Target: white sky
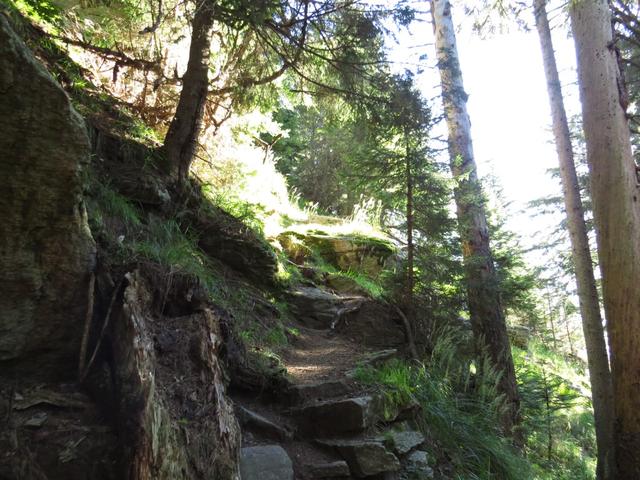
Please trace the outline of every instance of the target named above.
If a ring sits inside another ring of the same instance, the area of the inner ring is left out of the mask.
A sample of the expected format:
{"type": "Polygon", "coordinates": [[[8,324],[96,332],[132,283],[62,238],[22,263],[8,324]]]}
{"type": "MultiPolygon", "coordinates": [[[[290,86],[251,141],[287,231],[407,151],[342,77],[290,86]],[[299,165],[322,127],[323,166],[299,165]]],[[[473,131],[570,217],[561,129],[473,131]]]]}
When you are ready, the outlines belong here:
{"type": "MultiPolygon", "coordinates": [[[[454,7],[453,22],[460,28],[457,34],[458,47],[465,89],[469,95],[468,108],[471,120],[474,148],[480,176],[494,174],[503,186],[505,199],[512,203],[509,227],[521,237],[523,246],[528,247],[535,243],[540,231],[549,225],[549,219],[533,219],[521,211],[529,201],[554,193],[559,193],[559,186],[545,171],[558,165],[550,127],[551,120],[542,60],[536,29],[526,32],[518,31],[515,26],[507,33],[498,33],[487,39],[480,38],[472,29],[462,10],[454,7]]],[[[575,69],[575,56],[572,39],[568,39],[563,12],[556,10],[551,17],[557,60],[569,116],[580,111],[575,69]]],[[[434,66],[434,50],[431,25],[423,23],[412,29],[412,35],[400,35],[398,48],[394,51],[394,58],[406,58],[407,47],[428,44],[410,51],[428,54],[428,66],[434,66]]],[[[418,80],[426,98],[432,98],[439,91],[433,89],[440,83],[436,69],[428,68],[418,80]]]]}

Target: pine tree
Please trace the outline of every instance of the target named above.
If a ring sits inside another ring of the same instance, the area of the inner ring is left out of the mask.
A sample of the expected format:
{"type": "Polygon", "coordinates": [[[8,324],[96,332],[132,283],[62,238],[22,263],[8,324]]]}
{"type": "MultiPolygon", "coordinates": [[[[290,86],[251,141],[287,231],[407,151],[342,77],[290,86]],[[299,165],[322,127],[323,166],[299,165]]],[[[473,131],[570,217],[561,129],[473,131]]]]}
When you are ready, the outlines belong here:
{"type": "Polygon", "coordinates": [[[640,478],[640,391],[637,384],[640,365],[640,299],[636,288],[640,283],[640,210],[637,169],[632,156],[629,127],[625,112],[622,83],[612,37],[611,16],[607,0],[572,1],[570,10],[571,22],[576,48],[581,99],[599,257],[602,274],[603,294],[611,352],[615,415],[615,450],[617,479],[628,480],[640,478]]]}
{"type": "Polygon", "coordinates": [[[465,265],[469,311],[478,353],[486,352],[494,369],[500,373],[499,390],[505,397],[506,407],[502,426],[506,432],[517,434],[514,430],[519,421],[519,399],[514,368],[499,289],[499,283],[489,243],[489,234],[482,191],[474,158],[470,129],[470,122],[466,107],[467,96],[464,90],[449,0],[432,0],[431,5],[436,41],[436,50],[441,80],[443,101],[449,133],[449,154],[451,170],[456,184],[454,195],[457,209],[458,225],[465,265]]]}
{"type": "Polygon", "coordinates": [[[546,0],[535,0],[534,5],[536,24],[540,40],[553,123],[553,129],[560,170],[567,222],[572,248],[572,255],[587,353],[595,421],[598,450],[597,478],[602,479],[614,478],[613,467],[613,396],[608,356],[604,336],[604,330],[601,315],[584,215],[567,116],[565,110],[546,9],[546,0]]]}

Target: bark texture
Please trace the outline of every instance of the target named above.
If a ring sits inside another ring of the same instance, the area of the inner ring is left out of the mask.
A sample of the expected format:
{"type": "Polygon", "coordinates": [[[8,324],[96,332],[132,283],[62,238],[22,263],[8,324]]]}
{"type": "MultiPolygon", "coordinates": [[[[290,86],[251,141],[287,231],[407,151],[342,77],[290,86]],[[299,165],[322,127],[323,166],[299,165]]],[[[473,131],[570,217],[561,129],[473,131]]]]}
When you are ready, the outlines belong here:
{"type": "Polygon", "coordinates": [[[70,378],[75,375],[81,334],[89,299],[88,282],[95,261],[95,246],[88,226],[82,198],[82,169],[89,161],[89,143],[83,119],[73,109],[65,93],[13,31],[6,16],[0,14],[0,156],[0,281],[0,377],[19,377],[26,374],[48,379],[64,377],[70,378]]]}
{"type": "Polygon", "coordinates": [[[112,332],[113,379],[124,470],[122,478],[128,480],[239,479],[238,472],[240,433],[231,402],[226,395],[223,370],[220,360],[222,341],[219,318],[209,309],[188,315],[158,320],[153,317],[153,297],[149,282],[139,271],[126,274],[126,286],[121,304],[115,313],[112,332]]]}
{"type": "Polygon", "coordinates": [[[637,289],[640,284],[640,214],[637,170],[632,156],[629,128],[625,112],[621,104],[620,74],[613,49],[610,11],[606,0],[573,1],[570,12],[572,28],[576,45],[579,81],[596,229],[611,357],[615,412],[615,448],[617,480],[640,479],[640,355],[640,296],[637,289]]]}
{"type": "Polygon", "coordinates": [[[212,0],[200,0],[197,5],[192,24],[192,34],[187,68],[183,78],[183,84],[175,114],[166,136],[164,144],[169,173],[180,182],[184,182],[188,176],[190,167],[197,149],[198,140],[202,125],[204,112],[209,86],[209,69],[211,36],[214,20],[214,6],[212,0]]]}
{"type": "Polygon", "coordinates": [[[449,134],[449,151],[451,172],[456,182],[454,194],[466,273],[469,309],[473,331],[479,353],[486,353],[495,369],[500,375],[499,390],[504,394],[507,408],[503,420],[503,427],[506,432],[512,432],[519,419],[519,399],[512,356],[500,297],[498,281],[489,244],[489,236],[482,193],[473,153],[469,117],[466,107],[467,96],[464,90],[449,0],[432,0],[431,5],[436,41],[436,50],[441,80],[443,100],[449,134]]]}
{"type": "Polygon", "coordinates": [[[613,392],[608,357],[600,308],[583,209],[575,166],[570,134],[546,10],[546,0],[535,0],[534,4],[536,23],[540,41],[551,110],[554,136],[559,163],[569,232],[584,335],[586,346],[594,412],[598,454],[597,477],[601,479],[615,479],[613,456],[613,392]]]}

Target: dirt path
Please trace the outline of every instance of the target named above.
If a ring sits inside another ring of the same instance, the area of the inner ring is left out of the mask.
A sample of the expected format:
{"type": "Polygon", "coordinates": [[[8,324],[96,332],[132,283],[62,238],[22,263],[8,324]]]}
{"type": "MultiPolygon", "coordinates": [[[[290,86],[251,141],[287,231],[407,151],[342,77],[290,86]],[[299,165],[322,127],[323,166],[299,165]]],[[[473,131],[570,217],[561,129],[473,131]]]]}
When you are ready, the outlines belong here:
{"type": "Polygon", "coordinates": [[[299,334],[291,343],[290,347],[282,354],[282,360],[293,383],[301,385],[345,378],[346,373],[354,369],[359,361],[370,351],[345,337],[327,330],[316,330],[299,326],[299,334]]]}

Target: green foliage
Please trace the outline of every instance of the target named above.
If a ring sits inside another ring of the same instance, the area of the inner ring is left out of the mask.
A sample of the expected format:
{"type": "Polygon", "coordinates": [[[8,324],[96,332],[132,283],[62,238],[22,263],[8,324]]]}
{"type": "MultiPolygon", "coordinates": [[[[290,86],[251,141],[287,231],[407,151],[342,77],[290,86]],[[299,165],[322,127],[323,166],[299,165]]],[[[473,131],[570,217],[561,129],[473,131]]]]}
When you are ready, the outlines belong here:
{"type": "Polygon", "coordinates": [[[176,221],[153,216],[144,217],[143,212],[128,199],[107,185],[95,183],[92,187],[88,203],[90,225],[94,233],[103,237],[106,242],[105,248],[111,248],[114,256],[124,262],[150,261],[166,268],[170,274],[181,274],[190,276],[196,279],[204,286],[211,289],[215,286],[214,275],[209,261],[197,246],[197,238],[182,230],[176,221]]]}
{"type": "Polygon", "coordinates": [[[106,184],[99,183],[94,185],[91,197],[89,202],[90,218],[99,224],[103,224],[105,215],[111,217],[119,219],[127,228],[130,231],[141,226],[141,212],[129,199],[118,193],[106,184]]]}
{"type": "Polygon", "coordinates": [[[143,258],[159,264],[169,269],[170,274],[178,273],[191,276],[198,279],[204,286],[212,287],[214,283],[208,264],[208,260],[197,246],[197,239],[183,232],[177,222],[170,220],[164,220],[157,218],[151,218],[146,228],[145,237],[130,244],[130,248],[136,259],[143,258]]]}
{"type": "Polygon", "coordinates": [[[527,438],[527,453],[539,479],[588,480],[595,478],[596,453],[595,430],[587,378],[584,375],[584,367],[566,359],[560,354],[550,350],[542,344],[534,341],[530,343],[528,351],[514,349],[514,357],[522,402],[522,412],[524,423],[524,431],[527,438]]]}
{"type": "Polygon", "coordinates": [[[61,9],[55,4],[47,0],[13,0],[13,2],[6,0],[2,0],[2,2],[14,7],[29,19],[37,23],[57,24],[61,19],[61,9]]]}
{"type": "Polygon", "coordinates": [[[241,221],[255,232],[261,236],[264,235],[264,219],[265,207],[255,203],[251,203],[240,198],[231,191],[223,192],[213,192],[211,189],[205,188],[205,193],[209,193],[208,197],[214,205],[241,221]]]}
{"type": "Polygon", "coordinates": [[[433,359],[425,364],[410,365],[399,361],[392,361],[378,369],[362,368],[357,371],[357,377],[360,381],[381,386],[391,401],[402,403],[410,399],[418,401],[422,407],[419,423],[426,434],[431,436],[438,446],[443,449],[450,458],[454,468],[454,479],[487,479],[520,480],[529,478],[529,468],[527,464],[498,432],[498,411],[494,403],[488,403],[484,400],[467,392],[457,391],[453,386],[458,382],[446,373],[447,368],[442,365],[437,365],[433,359]]]}
{"type": "MultiPolygon", "coordinates": [[[[514,355],[522,403],[523,429],[527,443],[525,452],[528,461],[524,460],[501,435],[498,429],[501,404],[495,389],[496,375],[490,372],[479,385],[474,360],[464,352],[470,340],[461,330],[445,329],[439,333],[430,358],[423,364],[408,364],[398,361],[389,362],[379,368],[359,367],[356,374],[359,381],[382,386],[389,402],[401,404],[411,399],[419,401],[423,409],[420,421],[424,429],[451,458],[457,479],[560,479],[593,480],[595,467],[595,434],[587,381],[584,375],[584,367],[568,360],[535,341],[531,343],[528,351],[514,349],[514,355]]],[[[483,371],[491,370],[487,364],[482,366],[483,371]]]]}

